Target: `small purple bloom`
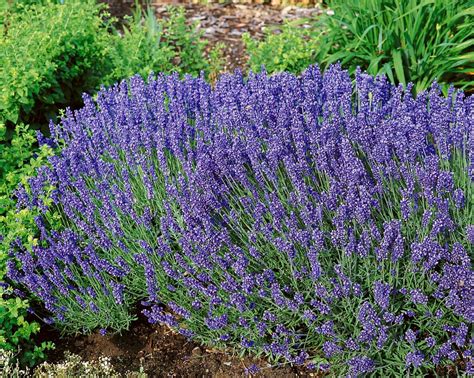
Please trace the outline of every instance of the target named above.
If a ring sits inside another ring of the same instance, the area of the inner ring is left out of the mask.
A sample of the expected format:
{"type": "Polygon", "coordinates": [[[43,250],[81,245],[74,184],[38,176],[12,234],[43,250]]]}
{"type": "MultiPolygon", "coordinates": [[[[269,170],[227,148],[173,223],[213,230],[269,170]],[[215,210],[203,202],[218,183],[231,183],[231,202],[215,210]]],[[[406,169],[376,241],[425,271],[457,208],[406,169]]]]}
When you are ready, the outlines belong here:
{"type": "Polygon", "coordinates": [[[428,297],[420,290],[418,289],[414,289],[410,291],[410,293],[411,301],[415,304],[421,304],[426,305],[428,301],[428,297]]]}
{"type": "Polygon", "coordinates": [[[417,338],[416,333],[416,332],[411,329],[408,329],[405,333],[405,340],[407,340],[410,344],[414,344],[415,343],[417,338]]]}
{"type": "Polygon", "coordinates": [[[256,364],[252,364],[245,369],[246,374],[250,375],[254,375],[259,373],[260,369],[256,364]]]}
{"type": "Polygon", "coordinates": [[[412,366],[416,368],[421,366],[421,365],[424,360],[424,354],[420,351],[415,351],[413,352],[408,352],[405,359],[407,367],[412,366]]]}

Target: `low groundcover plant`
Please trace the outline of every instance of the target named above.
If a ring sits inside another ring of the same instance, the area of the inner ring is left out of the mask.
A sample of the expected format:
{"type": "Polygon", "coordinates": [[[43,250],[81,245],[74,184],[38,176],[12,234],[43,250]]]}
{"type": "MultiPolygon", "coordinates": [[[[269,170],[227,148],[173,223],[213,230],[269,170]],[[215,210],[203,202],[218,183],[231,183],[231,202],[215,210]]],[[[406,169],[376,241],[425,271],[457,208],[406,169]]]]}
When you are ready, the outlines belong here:
{"type": "Polygon", "coordinates": [[[52,139],[45,142],[63,147],[28,185],[17,190],[19,207],[39,208],[42,214],[36,218],[42,240],[30,250],[14,242],[8,276],[32,292],[53,315],[49,320],[67,332],[118,331],[131,324],[137,304],[152,323],[164,323],[197,341],[269,357],[271,361],[288,362],[341,375],[357,376],[369,373],[379,376],[421,375],[451,364],[472,373],[472,326],[474,215],[474,142],[473,135],[474,99],[452,89],[445,98],[436,83],[414,98],[410,87],[394,86],[384,77],[373,77],[358,71],[354,80],[338,66],[330,66],[323,75],[317,66],[309,68],[299,77],[286,73],[268,76],[264,72],[244,78],[240,73],[222,76],[213,88],[202,78],[157,75],[144,82],[139,76],[99,92],[96,101],[85,96],[85,106],[76,112],[67,111],[59,125],[51,125],[52,139]],[[63,227],[57,231],[49,225],[51,214],[61,214],[63,227]]]}

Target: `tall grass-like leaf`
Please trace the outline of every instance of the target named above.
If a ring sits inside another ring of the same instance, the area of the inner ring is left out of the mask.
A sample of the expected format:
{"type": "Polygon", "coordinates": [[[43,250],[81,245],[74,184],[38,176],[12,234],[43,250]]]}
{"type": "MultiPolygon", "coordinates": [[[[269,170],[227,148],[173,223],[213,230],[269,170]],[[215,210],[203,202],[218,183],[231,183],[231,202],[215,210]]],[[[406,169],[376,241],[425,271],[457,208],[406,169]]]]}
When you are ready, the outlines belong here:
{"type": "Polygon", "coordinates": [[[319,50],[318,60],[326,65],[339,61],[353,71],[358,65],[374,74],[381,72],[386,74],[392,82],[399,83],[413,82],[417,92],[425,89],[434,80],[444,83],[451,83],[471,93],[474,89],[474,82],[470,73],[474,72],[474,2],[459,0],[450,1],[440,0],[409,0],[405,1],[387,0],[329,0],[328,5],[336,13],[332,16],[324,15],[322,22],[327,24],[328,32],[324,35],[321,45],[326,47],[319,50]]]}
{"type": "Polygon", "coordinates": [[[397,80],[403,84],[406,85],[406,81],[404,73],[404,69],[402,59],[401,53],[399,50],[395,51],[394,51],[392,55],[393,57],[394,68],[397,76],[397,80]]]}

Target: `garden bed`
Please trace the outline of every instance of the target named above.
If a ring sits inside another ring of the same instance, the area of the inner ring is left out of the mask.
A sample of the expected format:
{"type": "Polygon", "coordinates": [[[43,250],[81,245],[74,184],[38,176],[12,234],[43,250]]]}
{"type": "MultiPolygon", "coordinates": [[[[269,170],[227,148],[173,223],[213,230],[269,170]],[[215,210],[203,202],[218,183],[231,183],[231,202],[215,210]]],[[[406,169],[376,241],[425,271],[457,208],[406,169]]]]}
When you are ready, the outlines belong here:
{"type": "Polygon", "coordinates": [[[7,205],[0,210],[0,366],[18,362],[41,378],[68,368],[68,376],[145,376],[343,376],[455,376],[474,373],[471,298],[473,294],[474,196],[474,146],[472,137],[474,98],[466,95],[472,87],[470,10],[438,0],[404,4],[353,0],[332,0],[330,10],[252,4],[185,4],[181,9],[153,3],[153,8],[137,8],[129,18],[131,1],[106,1],[114,18],[95,0],[40,0],[30,7],[9,3],[0,15],[4,36],[1,59],[6,104],[0,107],[0,203],[7,205]],[[435,41],[430,34],[435,27],[439,32],[435,41]]]}

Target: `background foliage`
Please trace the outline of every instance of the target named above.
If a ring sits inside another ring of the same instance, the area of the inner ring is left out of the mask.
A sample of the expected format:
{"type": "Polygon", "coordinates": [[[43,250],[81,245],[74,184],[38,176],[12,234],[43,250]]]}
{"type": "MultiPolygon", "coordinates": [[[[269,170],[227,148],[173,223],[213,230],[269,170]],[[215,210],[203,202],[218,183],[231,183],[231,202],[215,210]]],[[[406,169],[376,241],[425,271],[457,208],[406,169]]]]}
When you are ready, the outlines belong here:
{"type": "Polygon", "coordinates": [[[106,28],[105,14],[99,15],[104,8],[91,0],[83,1],[66,1],[64,5],[48,1],[46,5],[19,5],[5,16],[0,47],[0,81],[2,85],[0,89],[0,119],[10,125],[19,122],[38,125],[47,124],[50,118],[55,116],[60,107],[71,106],[76,107],[80,105],[82,92],[94,87],[100,79],[100,70],[109,49],[109,35],[106,28]]]}
{"type": "Polygon", "coordinates": [[[111,41],[112,47],[108,55],[109,67],[105,75],[100,82],[105,85],[110,85],[120,80],[138,74],[145,78],[152,72],[160,72],[169,73],[175,71],[181,74],[190,74],[196,76],[203,72],[208,75],[215,75],[220,67],[220,56],[218,51],[211,52],[209,59],[205,57],[206,40],[202,39],[202,32],[197,30],[196,25],[187,25],[184,8],[168,7],[168,18],[161,20],[157,20],[151,7],[146,10],[136,9],[132,17],[127,18],[122,32],[116,32],[111,41]]]}
{"type": "Polygon", "coordinates": [[[409,0],[405,1],[389,0],[330,0],[326,2],[330,9],[316,18],[305,21],[313,25],[312,32],[299,28],[297,24],[285,25],[280,35],[268,33],[262,41],[253,40],[248,36],[244,37],[248,55],[250,68],[258,71],[263,64],[270,73],[285,70],[301,73],[309,64],[319,63],[325,68],[328,64],[339,62],[353,73],[358,66],[373,75],[385,73],[392,83],[401,83],[405,85],[412,81],[416,92],[426,89],[435,80],[441,83],[451,83],[470,92],[474,91],[474,6],[472,2],[461,0],[409,0]]]}
{"type": "Polygon", "coordinates": [[[474,60],[474,5],[472,1],[458,0],[447,1],[443,0],[328,0],[328,6],[334,11],[333,15],[324,15],[321,21],[327,29],[320,42],[316,59],[326,65],[339,61],[353,72],[358,65],[373,75],[380,73],[386,74],[392,82],[406,84],[413,81],[417,92],[425,89],[435,80],[445,83],[454,83],[457,87],[473,90],[474,60]]]}
{"type": "Polygon", "coordinates": [[[299,27],[299,23],[294,22],[285,24],[276,30],[272,28],[266,30],[265,36],[263,41],[254,40],[249,34],[244,34],[243,38],[249,58],[248,65],[255,72],[259,72],[263,65],[269,73],[286,71],[294,73],[299,73],[313,63],[319,43],[318,43],[320,31],[316,28],[303,28],[299,27]]]}

